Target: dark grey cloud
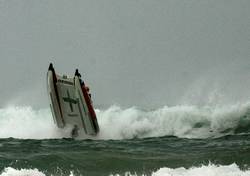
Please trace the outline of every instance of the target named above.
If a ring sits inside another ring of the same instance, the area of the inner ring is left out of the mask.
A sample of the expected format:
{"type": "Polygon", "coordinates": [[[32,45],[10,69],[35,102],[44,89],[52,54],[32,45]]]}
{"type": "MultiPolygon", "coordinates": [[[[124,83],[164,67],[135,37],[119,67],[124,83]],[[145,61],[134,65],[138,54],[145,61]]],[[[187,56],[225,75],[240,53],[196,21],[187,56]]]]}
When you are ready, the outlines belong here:
{"type": "Polygon", "coordinates": [[[73,74],[75,68],[79,68],[93,92],[95,104],[108,106],[115,103],[127,106],[158,106],[184,103],[205,104],[211,101],[222,102],[246,101],[249,97],[250,75],[250,14],[249,10],[250,1],[246,0],[232,1],[224,0],[200,1],[196,0],[184,1],[150,1],[146,0],[128,1],[113,0],[103,1],[30,1],[12,1],[0,0],[0,77],[1,81],[0,92],[0,106],[15,103],[47,108],[46,82],[45,81],[46,73],[49,62],[53,62],[59,73],[73,74]]]}

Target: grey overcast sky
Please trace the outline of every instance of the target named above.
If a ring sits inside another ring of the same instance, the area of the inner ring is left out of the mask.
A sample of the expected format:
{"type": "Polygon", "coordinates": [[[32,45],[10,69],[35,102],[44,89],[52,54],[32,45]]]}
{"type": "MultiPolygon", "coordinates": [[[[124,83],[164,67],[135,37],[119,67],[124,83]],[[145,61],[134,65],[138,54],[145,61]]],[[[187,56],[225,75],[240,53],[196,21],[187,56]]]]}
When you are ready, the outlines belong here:
{"type": "Polygon", "coordinates": [[[48,107],[48,101],[46,91],[46,74],[49,63],[53,62],[57,72],[63,74],[73,75],[75,67],[79,69],[92,90],[95,104],[108,106],[115,104],[126,106],[152,107],[166,105],[189,104],[196,104],[200,105],[207,104],[232,103],[250,100],[250,0],[102,0],[77,0],[73,1],[63,0],[0,0],[0,107],[13,104],[20,105],[28,105],[36,107],[48,107]]]}

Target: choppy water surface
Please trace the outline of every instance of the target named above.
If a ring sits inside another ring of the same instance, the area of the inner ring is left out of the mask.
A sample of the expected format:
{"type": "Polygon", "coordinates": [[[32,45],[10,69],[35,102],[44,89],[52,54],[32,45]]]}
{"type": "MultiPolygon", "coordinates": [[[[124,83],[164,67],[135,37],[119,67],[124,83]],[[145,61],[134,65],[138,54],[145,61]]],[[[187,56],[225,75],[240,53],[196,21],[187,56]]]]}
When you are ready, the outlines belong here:
{"type": "Polygon", "coordinates": [[[121,109],[120,107],[114,106],[106,110],[97,110],[98,118],[101,130],[100,135],[89,140],[85,135],[75,140],[69,139],[67,131],[61,131],[55,128],[49,110],[45,109],[41,110],[35,110],[29,107],[11,107],[0,110],[0,176],[25,175],[98,175],[142,175],[165,176],[196,176],[200,175],[205,176],[212,176],[216,175],[229,176],[246,176],[250,175],[250,136],[249,132],[250,114],[250,103],[221,107],[203,107],[187,106],[165,107],[151,111],[141,110],[137,108],[121,109]]]}

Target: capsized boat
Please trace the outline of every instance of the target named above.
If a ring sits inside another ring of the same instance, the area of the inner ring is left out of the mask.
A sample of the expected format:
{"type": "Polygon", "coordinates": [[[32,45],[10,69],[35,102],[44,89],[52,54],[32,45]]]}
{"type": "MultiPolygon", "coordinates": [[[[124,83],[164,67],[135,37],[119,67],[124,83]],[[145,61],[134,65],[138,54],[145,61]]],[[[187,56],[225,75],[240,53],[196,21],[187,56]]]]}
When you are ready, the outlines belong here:
{"type": "Polygon", "coordinates": [[[73,137],[77,137],[80,130],[82,130],[88,135],[97,135],[99,131],[99,126],[97,120],[96,115],[91,98],[91,94],[89,93],[89,89],[81,78],[81,75],[76,68],[75,74],[73,78],[71,78],[65,75],[61,76],[55,73],[55,70],[51,62],[48,69],[47,78],[47,88],[50,101],[50,106],[52,113],[53,118],[58,128],[64,128],[68,126],[72,127],[71,136],[73,137]]]}

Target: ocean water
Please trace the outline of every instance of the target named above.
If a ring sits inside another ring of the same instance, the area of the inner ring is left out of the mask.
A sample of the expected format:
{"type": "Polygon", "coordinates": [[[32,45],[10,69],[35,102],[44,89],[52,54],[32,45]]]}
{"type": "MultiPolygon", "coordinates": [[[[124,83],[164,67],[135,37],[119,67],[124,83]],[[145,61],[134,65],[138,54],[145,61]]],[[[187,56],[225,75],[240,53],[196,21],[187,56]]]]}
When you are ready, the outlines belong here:
{"type": "Polygon", "coordinates": [[[109,176],[139,176],[143,175],[154,176],[250,176],[250,102],[231,105],[219,106],[205,106],[201,107],[188,105],[173,106],[169,107],[167,106],[152,110],[133,107],[125,109],[118,106],[113,106],[109,108],[96,110],[101,133],[95,137],[91,137],[82,135],[76,139],[69,138],[69,130],[61,130],[56,128],[49,109],[42,109],[38,110],[31,107],[14,107],[12,106],[0,109],[0,176],[54,176],[58,175],[73,176],[81,175],[94,176],[104,175],[109,176]]]}

